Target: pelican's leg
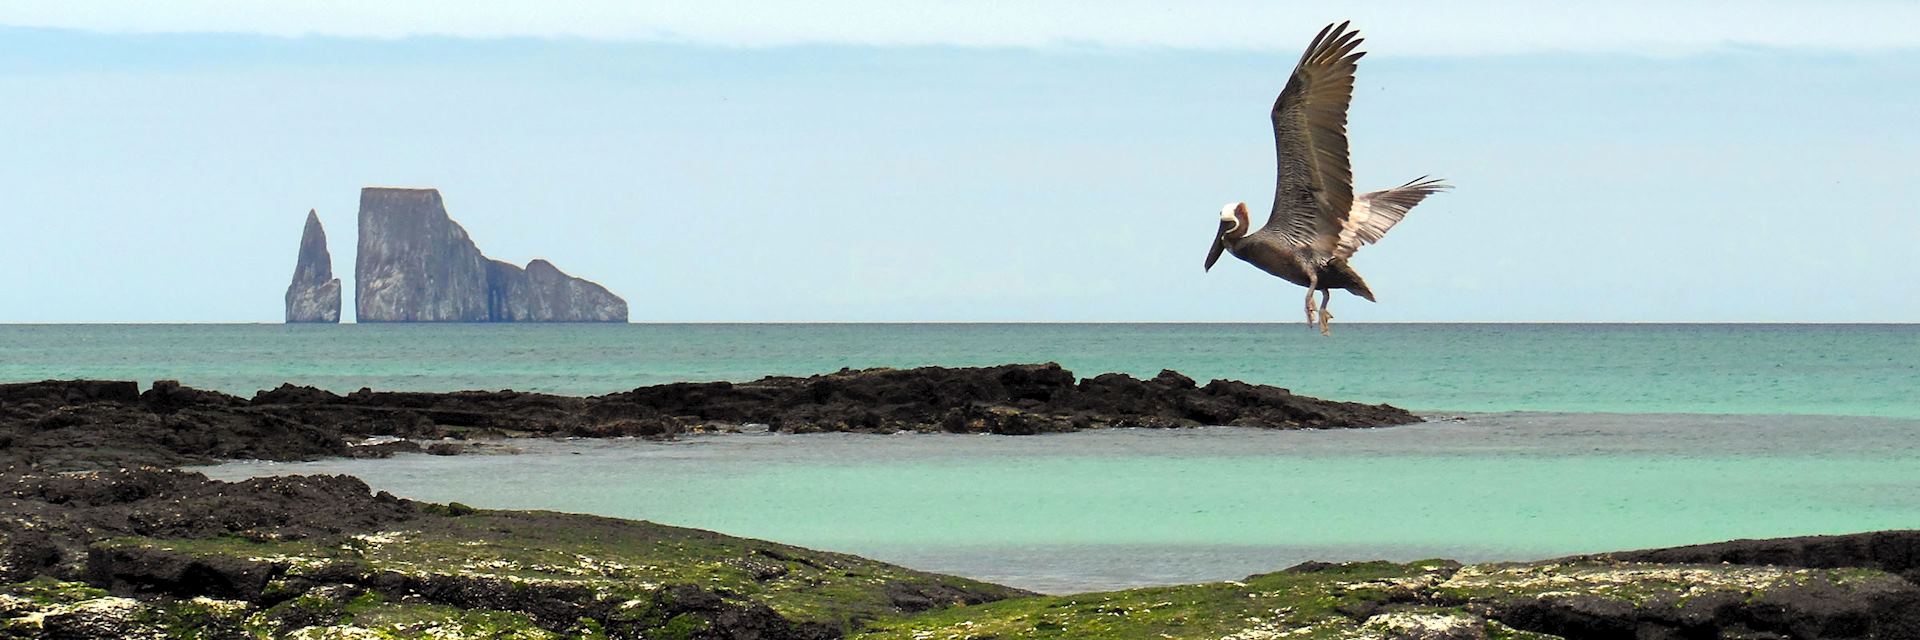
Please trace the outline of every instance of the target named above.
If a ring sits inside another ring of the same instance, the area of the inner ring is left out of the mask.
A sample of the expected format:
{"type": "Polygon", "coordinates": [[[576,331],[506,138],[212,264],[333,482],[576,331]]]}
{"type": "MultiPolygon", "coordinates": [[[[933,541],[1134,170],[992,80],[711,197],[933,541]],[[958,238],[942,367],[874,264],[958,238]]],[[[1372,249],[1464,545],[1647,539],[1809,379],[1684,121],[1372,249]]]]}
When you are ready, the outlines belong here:
{"type": "Polygon", "coordinates": [[[1316,316],[1316,308],[1314,302],[1314,296],[1318,281],[1317,274],[1314,270],[1309,269],[1310,279],[1305,298],[1305,302],[1306,322],[1310,328],[1314,328],[1318,323],[1316,316]]]}
{"type": "Polygon", "coordinates": [[[1330,312],[1329,308],[1331,289],[1326,290],[1322,290],[1322,296],[1319,308],[1319,328],[1323,336],[1330,336],[1330,321],[1333,317],[1330,312]]]}

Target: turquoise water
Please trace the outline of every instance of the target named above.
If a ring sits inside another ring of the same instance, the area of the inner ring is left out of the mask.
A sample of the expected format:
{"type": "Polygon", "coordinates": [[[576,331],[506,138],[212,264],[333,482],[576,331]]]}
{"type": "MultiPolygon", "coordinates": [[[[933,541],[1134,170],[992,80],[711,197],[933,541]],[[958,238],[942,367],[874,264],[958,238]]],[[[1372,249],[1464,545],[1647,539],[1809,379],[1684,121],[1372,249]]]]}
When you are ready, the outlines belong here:
{"type": "Polygon", "coordinates": [[[809,374],[846,367],[991,364],[1055,360],[1083,375],[1114,371],[1146,376],[1168,367],[1200,379],[1229,378],[1281,385],[1309,395],[1394,404],[1415,410],[1787,414],[1920,417],[1920,325],[1341,325],[1331,340],[1293,324],[749,324],[739,325],[0,325],[0,381],[85,377],[150,380],[167,378],[244,395],[291,380],[346,392],[359,388],[437,390],[509,388],[572,394],[606,393],[659,382],[809,374]]]}
{"type": "Polygon", "coordinates": [[[726,435],[662,443],[639,441],[531,442],[521,455],[439,457],[423,455],[292,464],[234,463],[210,470],[221,478],[286,473],[350,473],[405,496],[499,508],[541,508],[645,519],[864,555],[911,566],[1056,592],[1239,578],[1308,560],[1521,559],[1731,539],[1920,527],[1920,420],[1869,418],[1494,413],[1391,429],[1282,432],[1226,428],[1173,431],[1110,430],[1032,437],[932,435],[726,435]]]}
{"type": "Polygon", "coordinates": [[[1218,428],[1178,431],[1117,430],[1031,437],[927,435],[732,435],[659,443],[628,441],[526,442],[523,455],[340,460],[298,464],[237,463],[212,469],[217,476],[345,471],[403,496],[492,507],[557,509],[659,521],[854,553],[1042,590],[1069,591],[1233,578],[1313,559],[1511,559],[1755,537],[1920,527],[1920,325],[1341,325],[1331,340],[1293,324],[960,325],[124,325],[0,326],[0,382],[57,378],[172,379],[244,395],[288,381],[335,389],[517,389],[588,395],[677,380],[748,379],[865,367],[1057,361],[1085,376],[1112,370],[1146,376],[1168,367],[1191,375],[1276,384],[1316,396],[1394,404],[1460,420],[1376,430],[1279,432],[1218,428]]]}

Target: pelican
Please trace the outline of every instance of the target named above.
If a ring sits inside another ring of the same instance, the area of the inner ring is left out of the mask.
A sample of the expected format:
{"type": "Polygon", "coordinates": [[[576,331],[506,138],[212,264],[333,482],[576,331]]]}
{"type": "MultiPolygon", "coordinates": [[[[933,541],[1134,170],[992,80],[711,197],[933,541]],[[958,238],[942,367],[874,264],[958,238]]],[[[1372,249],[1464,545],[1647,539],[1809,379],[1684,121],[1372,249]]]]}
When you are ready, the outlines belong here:
{"type": "Polygon", "coordinates": [[[1359,195],[1353,194],[1346,125],[1357,62],[1365,53],[1355,50],[1363,41],[1345,22],[1323,28],[1305,51],[1271,109],[1277,156],[1277,185],[1271,214],[1261,228],[1251,228],[1248,204],[1236,201],[1221,208],[1218,230],[1204,266],[1209,271],[1224,251],[1270,274],[1307,288],[1305,306],[1307,324],[1330,336],[1331,313],[1327,309],[1332,289],[1344,289],[1371,302],[1376,297],[1347,261],[1360,247],[1376,242],[1425,197],[1451,187],[1441,180],[1422,177],[1393,188],[1359,195]],[[1314,291],[1322,293],[1319,306],[1314,305],[1314,291]]]}

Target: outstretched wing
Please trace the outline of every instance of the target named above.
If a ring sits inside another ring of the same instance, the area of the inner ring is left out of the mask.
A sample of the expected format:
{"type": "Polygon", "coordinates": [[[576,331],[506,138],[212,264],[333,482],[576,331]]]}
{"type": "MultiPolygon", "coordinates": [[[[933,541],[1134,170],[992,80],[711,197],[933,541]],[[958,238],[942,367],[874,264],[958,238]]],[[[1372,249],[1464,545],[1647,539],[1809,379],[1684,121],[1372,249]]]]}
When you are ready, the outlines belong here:
{"type": "Polygon", "coordinates": [[[1337,247],[1343,222],[1352,206],[1352,180],[1346,131],[1347,115],[1358,61],[1365,53],[1354,51],[1362,41],[1344,22],[1324,28],[1306,50],[1272,108],[1271,117],[1275,135],[1278,175],[1273,211],[1260,232],[1282,235],[1291,245],[1310,249],[1317,256],[1330,257],[1337,247]]]}
{"type": "Polygon", "coordinates": [[[1414,207],[1430,195],[1452,187],[1441,180],[1424,176],[1398,187],[1364,194],[1354,198],[1349,214],[1344,219],[1334,258],[1348,258],[1361,247],[1378,241],[1414,207]]]}

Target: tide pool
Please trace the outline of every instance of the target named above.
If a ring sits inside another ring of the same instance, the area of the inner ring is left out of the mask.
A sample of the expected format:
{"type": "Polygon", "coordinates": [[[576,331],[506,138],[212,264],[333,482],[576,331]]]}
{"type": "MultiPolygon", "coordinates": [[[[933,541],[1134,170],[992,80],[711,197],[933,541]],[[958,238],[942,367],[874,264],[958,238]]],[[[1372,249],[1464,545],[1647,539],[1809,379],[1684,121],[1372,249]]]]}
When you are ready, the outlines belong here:
{"type": "Polygon", "coordinates": [[[494,508],[559,510],[649,520],[868,556],[909,566],[1055,592],[1230,579],[1310,560],[1518,559],[1733,539],[1920,527],[1920,421],[1876,418],[1491,413],[1398,428],[1288,432],[1245,429],[1109,430],[1029,437],[910,434],[723,435],[673,441],[526,441],[523,454],[277,463],[234,463],[208,469],[217,478],[294,473],[350,473],[405,497],[494,508]]]}

